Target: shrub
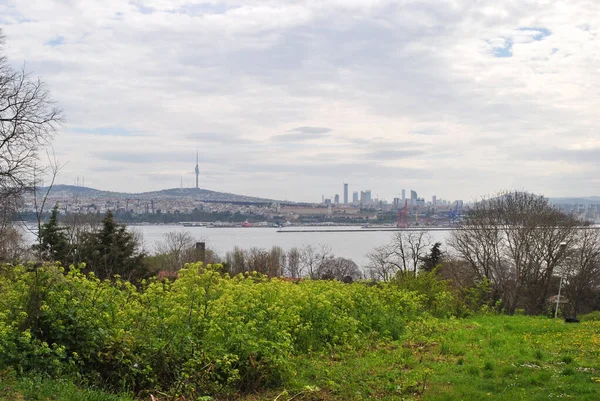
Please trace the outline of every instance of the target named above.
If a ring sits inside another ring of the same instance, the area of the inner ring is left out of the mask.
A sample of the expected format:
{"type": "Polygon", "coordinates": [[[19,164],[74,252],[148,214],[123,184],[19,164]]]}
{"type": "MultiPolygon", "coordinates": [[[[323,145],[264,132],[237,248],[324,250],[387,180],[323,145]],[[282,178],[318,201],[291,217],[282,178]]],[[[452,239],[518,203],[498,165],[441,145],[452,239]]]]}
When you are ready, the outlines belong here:
{"type": "Polygon", "coordinates": [[[139,287],[119,279],[103,281],[72,266],[67,272],[59,265],[29,266],[4,266],[0,274],[0,367],[13,367],[20,373],[31,372],[53,376],[75,375],[89,383],[116,391],[140,392],[158,390],[172,394],[213,394],[281,385],[295,374],[295,355],[341,348],[353,349],[375,336],[398,338],[410,322],[423,314],[428,306],[437,314],[446,314],[446,291],[423,292],[422,283],[401,287],[390,282],[369,286],[362,283],[345,284],[335,281],[302,281],[298,283],[268,278],[256,273],[239,274],[233,277],[220,273],[220,266],[187,264],[175,281],[144,280],[139,287]]]}
{"type": "Polygon", "coordinates": [[[588,321],[600,321],[600,311],[594,311],[588,314],[580,315],[578,317],[581,322],[588,321]]]}

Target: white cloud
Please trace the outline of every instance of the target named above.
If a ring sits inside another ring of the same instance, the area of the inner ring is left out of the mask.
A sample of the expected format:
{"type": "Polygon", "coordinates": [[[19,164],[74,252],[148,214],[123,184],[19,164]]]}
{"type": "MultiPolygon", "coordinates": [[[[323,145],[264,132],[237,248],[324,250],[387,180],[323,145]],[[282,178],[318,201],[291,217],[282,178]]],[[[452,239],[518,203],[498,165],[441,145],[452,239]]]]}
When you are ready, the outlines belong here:
{"type": "Polygon", "coordinates": [[[341,191],[341,182],[350,182],[352,189],[369,188],[390,199],[405,188],[440,197],[470,199],[514,186],[555,196],[600,194],[600,186],[593,166],[570,152],[596,142],[600,101],[599,4],[593,0],[496,2],[492,7],[465,1],[370,1],[364,0],[246,1],[107,1],[103,2],[43,0],[34,2],[13,1],[0,6],[0,23],[6,35],[10,60],[17,65],[26,59],[28,68],[43,77],[67,114],[68,124],[53,143],[62,160],[70,161],[63,174],[67,183],[76,175],[86,175],[86,182],[103,189],[137,191],[179,186],[180,176],[192,174],[196,147],[206,156],[202,164],[205,188],[275,198],[312,200],[341,191]],[[303,142],[297,127],[325,127],[331,130],[303,142]],[[90,135],[95,130],[110,127],[136,133],[136,136],[90,135]],[[188,151],[189,160],[161,156],[167,153],[183,156],[188,151]]]}

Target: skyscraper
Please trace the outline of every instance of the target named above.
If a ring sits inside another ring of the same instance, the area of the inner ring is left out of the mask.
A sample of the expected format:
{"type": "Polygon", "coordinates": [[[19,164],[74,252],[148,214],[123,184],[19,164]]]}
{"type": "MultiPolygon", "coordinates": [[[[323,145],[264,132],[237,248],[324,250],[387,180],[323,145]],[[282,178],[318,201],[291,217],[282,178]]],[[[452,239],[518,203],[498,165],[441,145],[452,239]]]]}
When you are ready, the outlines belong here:
{"type": "Polygon", "coordinates": [[[353,191],[353,203],[358,203],[359,201],[359,195],[358,191],[353,191]]]}
{"type": "Polygon", "coordinates": [[[418,195],[417,197],[417,192],[413,190],[411,190],[410,193],[410,205],[416,205],[417,203],[418,195]]]}
{"type": "Polygon", "coordinates": [[[196,184],[196,189],[200,188],[199,187],[199,173],[198,156],[198,152],[197,150],[196,166],[195,166],[196,184]]]}
{"type": "Polygon", "coordinates": [[[334,199],[334,204],[337,204],[335,205],[339,204],[339,194],[335,194],[334,199]]]}
{"type": "Polygon", "coordinates": [[[437,204],[437,198],[434,194],[432,197],[432,202],[433,206],[436,206],[437,204]]]}
{"type": "Polygon", "coordinates": [[[402,189],[402,201],[404,202],[406,198],[406,190],[404,189],[402,189]]]}
{"type": "Polygon", "coordinates": [[[344,183],[343,185],[344,189],[343,196],[343,202],[344,204],[348,204],[348,183],[344,183]]]}

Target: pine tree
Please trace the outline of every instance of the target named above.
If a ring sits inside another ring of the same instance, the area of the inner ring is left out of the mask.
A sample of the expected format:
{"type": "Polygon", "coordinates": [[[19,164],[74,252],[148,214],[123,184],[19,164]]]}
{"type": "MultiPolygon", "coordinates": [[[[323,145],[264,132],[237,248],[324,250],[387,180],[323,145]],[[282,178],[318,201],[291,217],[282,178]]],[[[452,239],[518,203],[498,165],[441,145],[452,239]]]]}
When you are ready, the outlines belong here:
{"type": "Polygon", "coordinates": [[[442,243],[436,242],[432,247],[429,254],[423,259],[423,263],[420,269],[425,272],[430,272],[434,270],[436,266],[440,264],[442,260],[443,254],[440,248],[442,243]]]}
{"type": "Polygon", "coordinates": [[[85,234],[80,251],[80,259],[86,263],[86,267],[101,279],[112,279],[116,274],[122,278],[131,281],[146,277],[149,273],[144,261],[144,253],[140,251],[140,243],[131,232],[127,231],[125,226],[115,222],[113,214],[109,211],[103,220],[101,229],[97,232],[85,234]]]}
{"type": "Polygon", "coordinates": [[[61,262],[63,265],[68,264],[69,257],[71,252],[71,246],[67,235],[64,228],[60,227],[58,219],[59,212],[58,208],[58,204],[56,204],[51,213],[50,219],[40,227],[39,234],[39,243],[34,248],[40,255],[42,259],[61,262]]]}

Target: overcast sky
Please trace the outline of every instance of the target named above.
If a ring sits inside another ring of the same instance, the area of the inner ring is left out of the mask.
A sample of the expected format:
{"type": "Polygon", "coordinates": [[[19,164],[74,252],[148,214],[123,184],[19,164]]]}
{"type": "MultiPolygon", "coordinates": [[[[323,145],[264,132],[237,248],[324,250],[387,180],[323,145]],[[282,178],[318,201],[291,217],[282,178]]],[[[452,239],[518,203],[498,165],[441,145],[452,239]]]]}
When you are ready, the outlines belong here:
{"type": "Polygon", "coordinates": [[[52,143],[59,158],[67,164],[57,181],[72,184],[77,176],[85,177],[85,185],[100,189],[133,192],[179,187],[182,176],[184,186],[193,186],[196,148],[200,155],[200,188],[280,199],[313,201],[342,192],[342,182],[348,182],[351,190],[371,189],[374,195],[391,201],[404,188],[417,190],[419,196],[471,200],[506,189],[523,189],[549,196],[600,195],[600,0],[393,1],[377,0],[248,0],[198,1],[160,0],[138,1],[112,0],[0,0],[0,25],[6,36],[6,53],[17,68],[26,60],[26,68],[43,78],[68,119],[52,143]]]}

